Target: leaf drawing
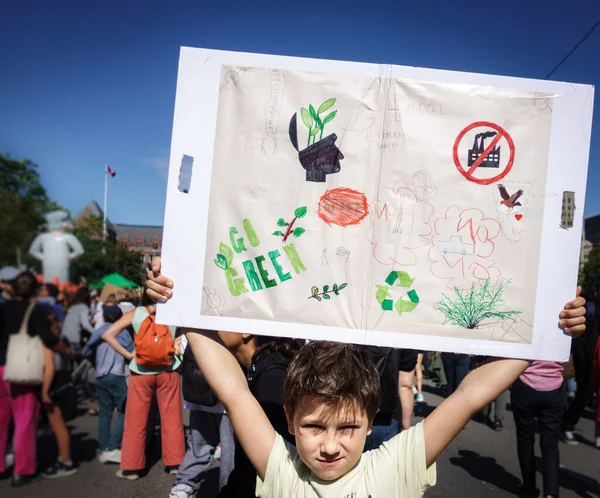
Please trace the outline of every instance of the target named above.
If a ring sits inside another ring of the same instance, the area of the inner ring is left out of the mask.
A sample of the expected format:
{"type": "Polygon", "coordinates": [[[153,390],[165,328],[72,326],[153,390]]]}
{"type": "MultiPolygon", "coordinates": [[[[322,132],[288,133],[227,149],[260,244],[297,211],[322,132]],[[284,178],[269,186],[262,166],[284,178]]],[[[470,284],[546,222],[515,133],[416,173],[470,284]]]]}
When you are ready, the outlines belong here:
{"type": "Polygon", "coordinates": [[[233,266],[232,265],[234,257],[234,253],[232,249],[227,245],[223,243],[220,243],[219,248],[219,253],[225,257],[227,263],[227,267],[233,266]]]}
{"type": "Polygon", "coordinates": [[[312,104],[309,105],[309,109],[310,115],[311,115],[313,119],[317,120],[318,117],[316,112],[312,104]]]}
{"type": "Polygon", "coordinates": [[[347,283],[343,283],[339,285],[335,282],[330,290],[329,285],[324,285],[322,292],[319,293],[319,288],[314,285],[311,289],[311,296],[308,297],[308,299],[315,299],[320,302],[323,299],[327,300],[331,299],[330,293],[334,293],[335,295],[339,295],[339,291],[347,286],[347,283]]]}
{"type": "Polygon", "coordinates": [[[222,254],[218,253],[217,257],[214,261],[217,267],[222,268],[220,269],[226,270],[228,267],[227,259],[222,254]]]}
{"type": "Polygon", "coordinates": [[[323,125],[328,123],[334,119],[337,113],[337,110],[334,111],[327,115],[323,121],[323,125]]]}
{"type": "Polygon", "coordinates": [[[313,119],[309,113],[305,108],[301,108],[301,114],[302,120],[306,126],[310,129],[313,125],[313,119]]]}
{"type": "Polygon", "coordinates": [[[290,235],[292,235],[297,238],[301,236],[305,232],[305,228],[299,227],[293,228],[298,218],[303,218],[307,213],[307,206],[302,206],[295,209],[294,213],[294,217],[290,223],[288,223],[282,218],[277,219],[277,225],[281,227],[287,227],[285,231],[277,230],[271,233],[273,234],[271,235],[283,237],[283,242],[285,243],[290,235]]]}
{"type": "Polygon", "coordinates": [[[336,100],[335,98],[330,98],[321,104],[318,109],[317,113],[320,114],[328,110],[329,109],[335,104],[336,100]]]}
{"type": "Polygon", "coordinates": [[[296,238],[300,237],[304,232],[305,234],[305,229],[301,227],[296,227],[293,232],[293,236],[296,238]]]}
{"type": "Polygon", "coordinates": [[[297,218],[302,218],[306,215],[307,211],[307,207],[305,206],[297,208],[294,212],[294,216],[297,218]]]}

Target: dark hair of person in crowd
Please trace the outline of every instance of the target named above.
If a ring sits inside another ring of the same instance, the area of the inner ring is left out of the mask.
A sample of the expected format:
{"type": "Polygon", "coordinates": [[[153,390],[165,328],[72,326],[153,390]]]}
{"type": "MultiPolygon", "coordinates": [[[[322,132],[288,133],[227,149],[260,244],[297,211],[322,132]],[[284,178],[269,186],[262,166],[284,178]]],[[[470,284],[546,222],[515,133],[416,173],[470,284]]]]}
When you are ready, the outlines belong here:
{"type": "Polygon", "coordinates": [[[73,306],[77,304],[83,303],[90,307],[91,301],[91,297],[89,289],[86,287],[80,287],[73,296],[70,301],[69,306],[73,306]]]}
{"type": "Polygon", "coordinates": [[[114,305],[115,306],[103,306],[103,318],[106,323],[113,323],[120,319],[123,315],[122,310],[118,306],[114,305]]]}
{"type": "Polygon", "coordinates": [[[254,336],[256,349],[252,357],[252,362],[256,361],[262,352],[267,351],[270,353],[278,353],[288,360],[292,360],[301,348],[303,343],[295,339],[281,337],[265,336],[258,336],[254,336]]]}
{"type": "Polygon", "coordinates": [[[373,363],[368,359],[356,345],[324,341],[311,341],[302,348],[291,362],[287,370],[284,386],[285,407],[288,413],[293,415],[305,396],[315,396],[331,409],[357,409],[366,413],[369,421],[373,420],[380,406],[381,391],[379,374],[373,363]]]}
{"type": "Polygon", "coordinates": [[[59,290],[57,286],[52,283],[47,283],[43,284],[46,290],[46,291],[50,297],[57,298],[59,294],[59,290]]]}
{"type": "Polygon", "coordinates": [[[34,274],[28,271],[26,271],[19,274],[14,280],[12,284],[14,291],[16,297],[26,300],[36,296],[39,288],[39,284],[34,274]]]}

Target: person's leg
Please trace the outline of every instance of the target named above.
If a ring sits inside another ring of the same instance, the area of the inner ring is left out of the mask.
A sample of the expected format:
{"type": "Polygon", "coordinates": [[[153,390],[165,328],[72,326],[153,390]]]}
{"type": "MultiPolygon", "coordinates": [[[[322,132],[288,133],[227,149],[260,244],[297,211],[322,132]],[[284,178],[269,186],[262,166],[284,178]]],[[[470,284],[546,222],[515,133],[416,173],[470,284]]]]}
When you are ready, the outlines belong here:
{"type": "Polygon", "coordinates": [[[114,375],[110,374],[112,377],[111,381],[110,394],[112,401],[112,405],[116,411],[116,414],[112,426],[108,443],[108,450],[120,450],[122,443],[126,402],[127,396],[127,384],[124,376],[114,375]]]}
{"type": "Polygon", "coordinates": [[[9,427],[12,416],[12,409],[10,391],[10,384],[3,382],[3,376],[5,367],[0,365],[0,474],[5,472],[5,457],[9,435],[9,427]]]}
{"type": "Polygon", "coordinates": [[[574,343],[573,357],[574,363],[577,388],[575,396],[571,402],[563,418],[562,426],[562,430],[566,432],[572,432],[575,428],[586,407],[591,403],[594,393],[592,382],[592,370],[585,353],[584,348],[578,343],[574,343]]]}
{"type": "Polygon", "coordinates": [[[456,388],[455,379],[455,365],[456,361],[455,357],[456,355],[452,353],[441,353],[442,361],[445,374],[447,382],[446,391],[447,395],[451,395],[456,388]]]}
{"type": "Polygon", "coordinates": [[[471,359],[470,355],[464,354],[459,354],[456,359],[455,368],[455,381],[454,390],[456,390],[460,384],[464,379],[467,375],[469,371],[471,363],[471,359]]]}
{"type": "Polygon", "coordinates": [[[97,402],[99,410],[98,425],[98,443],[100,452],[108,451],[109,439],[113,413],[113,406],[109,388],[110,381],[107,376],[97,378],[96,383],[97,402]]]}
{"type": "Polygon", "coordinates": [[[203,473],[212,466],[214,452],[219,440],[219,427],[221,419],[223,415],[194,410],[190,412],[190,432],[187,445],[187,450],[177,472],[175,485],[172,491],[183,491],[190,495],[198,493],[203,473]]]}
{"type": "Polygon", "coordinates": [[[220,489],[225,486],[234,467],[235,451],[235,442],[233,429],[230,421],[227,415],[225,413],[221,419],[219,431],[221,447],[220,470],[220,489]]]}
{"type": "Polygon", "coordinates": [[[417,392],[420,394],[422,393],[423,377],[423,369],[422,371],[423,358],[424,354],[423,353],[419,353],[417,357],[417,363],[415,371],[416,375],[417,392]]]}
{"type": "Polygon", "coordinates": [[[59,459],[63,462],[71,462],[71,446],[70,435],[63,418],[60,408],[56,405],[51,405],[49,406],[45,406],[50,426],[55,435],[58,447],[59,459]]]}
{"type": "Polygon", "coordinates": [[[534,409],[538,392],[518,380],[512,385],[511,398],[511,402],[516,426],[517,438],[517,448],[519,463],[522,475],[523,484],[522,489],[528,495],[537,497],[538,492],[535,481],[536,473],[536,467],[534,453],[535,431],[535,414],[534,409]]]}
{"type": "Polygon", "coordinates": [[[559,493],[559,468],[560,464],[559,449],[559,444],[561,424],[561,419],[563,414],[565,399],[565,385],[554,391],[543,393],[545,400],[544,405],[538,415],[540,434],[540,443],[542,458],[544,497],[550,496],[558,497],[559,493]]]}
{"type": "Polygon", "coordinates": [[[495,412],[494,417],[496,421],[503,422],[505,418],[506,414],[507,406],[510,400],[510,394],[509,390],[506,390],[498,397],[495,403],[495,412]]]}
{"type": "Polygon", "coordinates": [[[36,452],[37,426],[40,410],[40,404],[34,388],[26,386],[20,386],[11,384],[10,389],[12,400],[12,410],[15,428],[14,439],[15,463],[14,474],[18,476],[27,476],[36,474],[36,452]]]}
{"type": "Polygon", "coordinates": [[[148,415],[151,401],[155,388],[157,375],[141,375],[132,373],[130,378],[126,409],[125,414],[123,438],[122,443],[122,453],[120,467],[122,471],[140,471],[145,468],[146,460],[146,431],[148,415]]]}
{"type": "Polygon", "coordinates": [[[185,452],[182,415],[183,411],[179,374],[176,372],[161,373],[157,377],[157,388],[156,392],[161,422],[161,431],[162,453],[163,461],[166,467],[179,466],[183,459],[185,452]]]}

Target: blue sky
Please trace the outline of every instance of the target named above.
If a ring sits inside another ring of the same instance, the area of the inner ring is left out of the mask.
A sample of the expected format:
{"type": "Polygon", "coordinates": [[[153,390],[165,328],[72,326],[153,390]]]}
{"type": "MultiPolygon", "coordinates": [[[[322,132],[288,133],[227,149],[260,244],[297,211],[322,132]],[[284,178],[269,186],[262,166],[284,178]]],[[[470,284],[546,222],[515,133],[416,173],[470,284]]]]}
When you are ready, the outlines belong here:
{"type": "MultiPolygon", "coordinates": [[[[176,82],[179,46],[188,46],[300,56],[399,64],[542,79],[600,17],[599,0],[509,0],[502,2],[429,0],[425,1],[369,1],[301,2],[145,0],[60,1],[0,0],[0,14],[0,151],[16,158],[27,157],[39,164],[41,176],[50,196],[76,214],[93,198],[102,206],[105,163],[109,163],[118,175],[110,180],[108,216],[116,223],[162,224],[176,82]]],[[[600,85],[600,29],[596,30],[551,79],[600,85]]],[[[600,214],[600,100],[597,96],[591,150],[586,215],[600,214]]]]}

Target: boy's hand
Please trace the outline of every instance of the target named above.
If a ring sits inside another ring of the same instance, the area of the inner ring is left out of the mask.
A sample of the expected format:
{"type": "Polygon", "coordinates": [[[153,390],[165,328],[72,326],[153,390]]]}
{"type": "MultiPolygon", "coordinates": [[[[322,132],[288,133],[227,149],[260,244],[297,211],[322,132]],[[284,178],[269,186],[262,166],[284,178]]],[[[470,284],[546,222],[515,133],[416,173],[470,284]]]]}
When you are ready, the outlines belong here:
{"type": "Polygon", "coordinates": [[[166,302],[172,295],[173,281],[164,276],[160,273],[161,267],[161,257],[154,257],[152,261],[151,269],[147,274],[148,279],[146,292],[149,297],[156,302],[166,302]]]}
{"type": "Polygon", "coordinates": [[[575,338],[583,334],[586,330],[585,319],[586,312],[585,305],[586,301],[581,295],[582,288],[578,285],[575,299],[567,303],[559,315],[559,327],[566,333],[571,335],[575,338]]]}

